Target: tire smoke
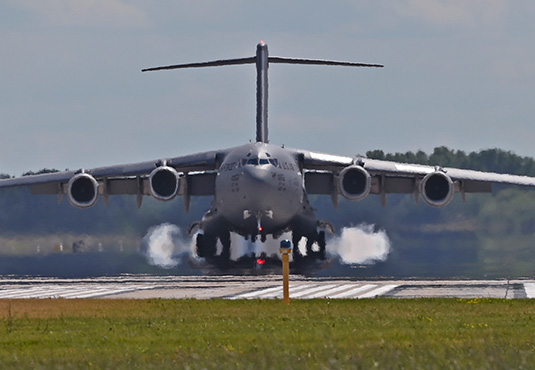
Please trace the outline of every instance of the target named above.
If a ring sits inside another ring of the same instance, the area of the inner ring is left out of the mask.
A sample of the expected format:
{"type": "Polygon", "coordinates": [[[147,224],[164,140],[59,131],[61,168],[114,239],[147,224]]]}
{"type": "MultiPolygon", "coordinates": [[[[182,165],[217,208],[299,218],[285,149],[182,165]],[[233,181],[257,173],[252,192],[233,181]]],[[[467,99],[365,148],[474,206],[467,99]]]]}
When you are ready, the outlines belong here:
{"type": "Polygon", "coordinates": [[[166,223],[150,228],[143,239],[143,244],[146,248],[146,255],[150,264],[164,268],[169,269],[178,265],[181,261],[180,255],[191,253],[191,242],[184,238],[181,230],[178,226],[166,223]]]}
{"type": "Polygon", "coordinates": [[[347,227],[343,228],[340,236],[336,236],[327,243],[326,249],[329,254],[334,255],[338,255],[343,263],[350,264],[372,264],[376,262],[386,260],[391,248],[391,244],[389,238],[384,230],[375,231],[374,225],[361,224],[355,227],[347,227]]]}
{"type": "MultiPolygon", "coordinates": [[[[341,230],[341,234],[328,240],[325,251],[332,256],[338,256],[343,264],[372,264],[386,259],[391,249],[391,243],[385,231],[381,230],[376,231],[374,225],[361,224],[355,227],[346,227],[341,230]]],[[[165,223],[150,228],[143,240],[149,264],[168,269],[172,268],[181,263],[181,255],[193,255],[195,237],[185,237],[179,227],[172,224],[165,223]]],[[[231,259],[236,260],[242,256],[251,254],[258,255],[263,251],[269,256],[279,256],[280,239],[291,239],[291,233],[286,233],[276,240],[269,235],[265,243],[253,242],[234,233],[231,233],[231,259]]],[[[300,252],[305,253],[305,239],[302,239],[299,245],[300,252]]],[[[221,246],[218,242],[217,254],[221,253],[221,246]]]]}

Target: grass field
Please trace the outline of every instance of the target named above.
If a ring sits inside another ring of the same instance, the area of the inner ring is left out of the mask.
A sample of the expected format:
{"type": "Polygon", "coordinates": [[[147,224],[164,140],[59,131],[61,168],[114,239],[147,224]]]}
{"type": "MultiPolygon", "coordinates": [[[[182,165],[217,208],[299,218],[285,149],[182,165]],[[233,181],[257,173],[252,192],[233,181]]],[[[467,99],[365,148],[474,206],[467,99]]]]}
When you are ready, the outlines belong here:
{"type": "Polygon", "coordinates": [[[445,299],[412,299],[408,300],[380,298],[357,300],[293,300],[289,306],[278,300],[229,301],[225,300],[66,300],[59,299],[29,300],[0,300],[0,368],[208,368],[305,368],[309,369],[372,368],[533,368],[535,364],[535,302],[528,300],[477,299],[471,300],[445,299]]]}

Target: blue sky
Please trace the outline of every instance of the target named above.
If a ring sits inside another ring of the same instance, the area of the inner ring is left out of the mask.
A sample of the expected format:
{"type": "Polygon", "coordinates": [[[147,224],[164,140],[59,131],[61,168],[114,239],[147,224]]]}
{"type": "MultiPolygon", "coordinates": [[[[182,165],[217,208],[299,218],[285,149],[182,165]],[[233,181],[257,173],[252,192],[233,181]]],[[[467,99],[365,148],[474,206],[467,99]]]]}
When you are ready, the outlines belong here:
{"type": "Polygon", "coordinates": [[[271,65],[269,73],[270,82],[269,113],[270,141],[275,144],[346,155],[364,154],[367,150],[380,149],[391,152],[423,149],[428,152],[441,145],[470,152],[495,147],[535,157],[535,92],[535,5],[534,1],[467,0],[303,1],[272,1],[268,2],[236,1],[6,0],[0,2],[0,172],[19,176],[23,171],[45,168],[74,169],[149,160],[238,145],[255,138],[255,71],[252,65],[204,69],[141,73],[142,68],[170,64],[252,56],[260,39],[268,43],[271,56],[333,59],[385,64],[384,69],[355,69],[334,67],[271,65]]]}

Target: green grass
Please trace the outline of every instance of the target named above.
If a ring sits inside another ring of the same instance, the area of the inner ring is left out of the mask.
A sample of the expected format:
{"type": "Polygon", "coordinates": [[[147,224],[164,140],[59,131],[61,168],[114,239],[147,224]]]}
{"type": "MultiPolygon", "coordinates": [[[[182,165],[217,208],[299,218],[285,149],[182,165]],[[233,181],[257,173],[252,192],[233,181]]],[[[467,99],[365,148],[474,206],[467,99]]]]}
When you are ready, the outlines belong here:
{"type": "Polygon", "coordinates": [[[473,300],[443,299],[416,299],[406,300],[382,298],[359,300],[293,300],[289,306],[278,300],[231,301],[215,300],[0,300],[0,368],[190,368],[195,369],[208,368],[305,368],[309,369],[370,368],[532,368],[535,364],[535,302],[528,300],[477,299],[473,300]]]}

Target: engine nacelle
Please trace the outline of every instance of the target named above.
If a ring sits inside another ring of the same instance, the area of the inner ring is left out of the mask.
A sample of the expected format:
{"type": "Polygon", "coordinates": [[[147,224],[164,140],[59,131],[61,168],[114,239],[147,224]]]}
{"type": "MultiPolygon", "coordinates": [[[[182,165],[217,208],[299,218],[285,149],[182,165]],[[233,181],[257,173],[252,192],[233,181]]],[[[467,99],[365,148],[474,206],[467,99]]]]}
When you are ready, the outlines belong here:
{"type": "Polygon", "coordinates": [[[339,191],[344,197],[350,200],[360,200],[365,198],[370,193],[371,185],[371,175],[363,167],[356,165],[345,167],[339,174],[339,191]]]}
{"type": "Polygon", "coordinates": [[[435,171],[426,175],[423,179],[420,185],[420,191],[425,202],[430,206],[439,207],[445,206],[450,203],[453,198],[455,191],[453,182],[449,176],[443,172],[439,171],[435,171]]]}
{"type": "Polygon", "coordinates": [[[68,199],[72,205],[81,208],[87,208],[93,206],[97,202],[99,191],[98,192],[99,185],[96,179],[88,173],[78,173],[71,178],[68,183],[67,188],[68,199]]]}
{"type": "Polygon", "coordinates": [[[171,167],[167,166],[162,166],[157,168],[152,171],[149,177],[150,188],[150,192],[152,196],[159,200],[167,201],[173,199],[177,194],[179,189],[180,181],[179,175],[175,169],[171,167]]]}

